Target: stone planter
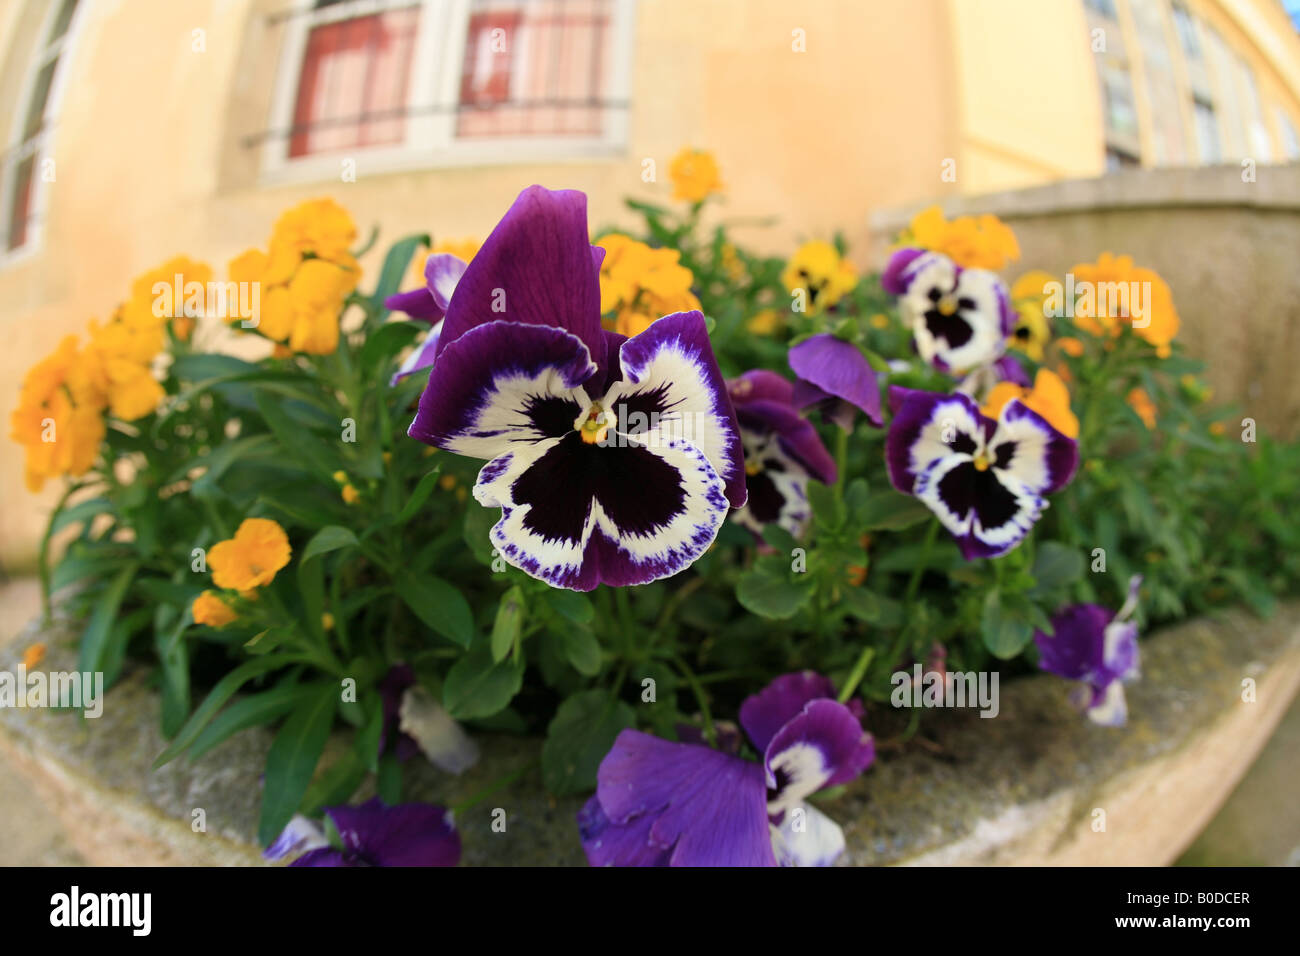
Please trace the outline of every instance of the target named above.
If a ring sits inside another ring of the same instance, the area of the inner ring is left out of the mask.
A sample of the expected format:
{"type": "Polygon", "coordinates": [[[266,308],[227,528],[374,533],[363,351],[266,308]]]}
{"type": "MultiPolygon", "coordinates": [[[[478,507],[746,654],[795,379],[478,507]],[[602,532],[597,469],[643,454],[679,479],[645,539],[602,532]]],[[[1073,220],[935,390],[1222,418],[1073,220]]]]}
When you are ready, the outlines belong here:
{"type": "MultiPolygon", "coordinates": [[[[999,717],[980,720],[973,711],[928,714],[923,731],[930,745],[883,753],[875,766],[840,799],[824,807],[846,830],[845,864],[1166,864],[1174,860],[1206,824],[1252,762],[1300,687],[1300,603],[1291,603],[1265,622],[1237,610],[1179,625],[1143,642],[1142,680],[1129,688],[1130,726],[1117,732],[1088,724],[1067,702],[1068,686],[1052,676],[1037,676],[1003,684],[999,717]],[[1243,701],[1243,681],[1254,681],[1254,702],[1243,701]]],[[[91,863],[105,865],[241,865],[261,863],[254,841],[259,801],[259,777],[271,735],[261,730],[239,734],[191,765],[182,759],[153,772],[149,765],[165,745],[158,728],[158,702],[144,671],[128,673],[108,695],[102,718],[93,721],[50,710],[0,710],[0,756],[26,773],[63,822],[72,845],[91,863]],[[206,830],[194,832],[194,810],[204,810],[206,830]]],[[[407,765],[408,797],[452,805],[517,770],[519,776],[459,815],[466,865],[572,865],[584,862],[573,817],[581,798],[553,799],[544,793],[535,763],[538,741],[497,735],[482,738],[483,760],[462,778],[451,778],[418,760],[407,765]],[[495,808],[506,810],[506,832],[493,832],[491,822],[495,808]]],[[[60,625],[44,633],[35,625],[0,658],[0,669],[13,669],[19,648],[41,635],[51,648],[45,670],[71,669],[75,651],[72,631],[60,625]]]]}

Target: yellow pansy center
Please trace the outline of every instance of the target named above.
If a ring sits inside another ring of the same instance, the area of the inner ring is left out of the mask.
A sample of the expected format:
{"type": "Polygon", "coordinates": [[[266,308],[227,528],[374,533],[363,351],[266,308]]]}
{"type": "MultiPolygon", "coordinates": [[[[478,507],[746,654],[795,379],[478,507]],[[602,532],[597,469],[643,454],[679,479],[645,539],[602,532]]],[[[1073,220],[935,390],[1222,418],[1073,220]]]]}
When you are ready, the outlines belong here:
{"type": "Polygon", "coordinates": [[[745,471],[747,476],[754,477],[762,471],[761,465],[756,461],[746,461],[745,466],[745,471]]]}
{"type": "Polygon", "coordinates": [[[952,296],[944,296],[938,303],[938,311],[945,316],[950,316],[956,313],[958,306],[956,298],[952,296]]]}
{"type": "Polygon", "coordinates": [[[990,466],[990,461],[986,453],[982,452],[974,456],[973,463],[975,468],[979,471],[986,471],[990,466]]]}
{"type": "Polygon", "coordinates": [[[593,403],[584,415],[579,417],[575,423],[575,428],[580,434],[583,442],[589,444],[596,444],[604,442],[608,432],[609,424],[602,406],[598,403],[593,403]]]}

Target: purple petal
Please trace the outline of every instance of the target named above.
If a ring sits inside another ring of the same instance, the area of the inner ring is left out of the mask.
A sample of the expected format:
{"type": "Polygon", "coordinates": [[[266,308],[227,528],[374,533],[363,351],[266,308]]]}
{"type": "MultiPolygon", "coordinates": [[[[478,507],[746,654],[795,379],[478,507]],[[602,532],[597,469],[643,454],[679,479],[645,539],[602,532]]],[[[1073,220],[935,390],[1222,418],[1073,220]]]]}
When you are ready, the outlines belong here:
{"type": "Polygon", "coordinates": [[[1078,445],[1076,440],[1069,438],[1058,431],[1040,415],[1015,398],[1005,406],[1000,414],[996,430],[989,440],[989,449],[994,452],[1002,442],[1015,442],[1016,452],[1006,472],[1019,480],[1025,487],[1038,494],[1044,495],[1052,493],[1063,487],[1072,479],[1078,464],[1078,445]]]}
{"type": "Polygon", "coordinates": [[[290,863],[289,867],[349,867],[362,866],[366,864],[351,860],[340,851],[331,847],[324,847],[307,852],[290,863]]]}
{"type": "Polygon", "coordinates": [[[917,477],[935,461],[952,453],[951,442],[958,432],[974,435],[980,428],[991,430],[994,424],[984,417],[971,399],[962,393],[946,394],[891,386],[889,390],[890,405],[894,413],[886,441],[886,459],[891,482],[897,490],[911,495],[914,491],[917,477]]]}
{"type": "Polygon", "coordinates": [[[1031,387],[1031,381],[1022,364],[1013,356],[1006,354],[994,363],[998,380],[1007,381],[1026,388],[1031,387]]]}
{"type": "Polygon", "coordinates": [[[445,311],[436,301],[428,288],[424,287],[386,297],[384,301],[385,308],[391,311],[404,313],[411,318],[431,322],[437,322],[443,318],[445,311]]]}
{"type": "Polygon", "coordinates": [[[442,328],[442,320],[434,324],[420,344],[415,347],[390,380],[390,387],[396,386],[403,379],[421,370],[433,366],[436,356],[437,348],[442,328]]]}
{"type": "Polygon", "coordinates": [[[438,309],[445,314],[457,285],[468,267],[466,262],[451,254],[442,253],[429,256],[426,261],[425,274],[427,286],[438,309]]]}
{"type": "Polygon", "coordinates": [[[326,810],[338,831],[346,851],[370,865],[396,867],[453,866],[460,860],[460,836],[451,824],[449,813],[443,807],[416,803],[385,806],[377,797],[362,805],[330,808],[326,810]]]}
{"type": "Polygon", "coordinates": [[[899,296],[905,294],[920,264],[916,261],[925,255],[935,255],[919,248],[910,247],[897,250],[891,257],[880,279],[883,290],[890,295],[899,296]]]}
{"type": "Polygon", "coordinates": [[[437,358],[408,434],[422,442],[472,457],[494,458],[522,442],[532,442],[573,432],[575,420],[586,406],[586,397],[579,387],[597,371],[585,346],[577,337],[557,328],[498,321],[476,326],[448,345],[437,358]]]}
{"type": "Polygon", "coordinates": [[[278,861],[290,855],[309,852],[329,846],[321,825],[301,815],[294,815],[289,823],[273,843],[262,852],[263,858],[269,861],[278,861]]]}
{"type": "Polygon", "coordinates": [[[763,690],[746,698],[741,706],[739,717],[742,726],[757,750],[764,751],[778,731],[802,712],[806,704],[818,699],[835,699],[835,690],[831,680],[809,669],[780,676],[771,681],[763,690]]]}
{"type": "Polygon", "coordinates": [[[580,839],[591,866],[648,867],[665,867],[670,865],[670,848],[660,846],[651,841],[651,831],[658,818],[652,814],[641,814],[633,817],[623,824],[612,824],[601,806],[599,796],[592,796],[577,815],[580,839]]]}
{"type": "Polygon", "coordinates": [[[790,350],[788,360],[791,367],[798,376],[821,390],[860,409],[874,425],[880,426],[882,422],[880,395],[876,374],[863,354],[857,347],[830,334],[820,334],[801,342],[790,350]]]}
{"type": "Polygon", "coordinates": [[[836,462],[824,445],[816,429],[791,406],[765,400],[750,402],[737,407],[737,417],[742,429],[761,435],[775,435],[783,452],[798,464],[812,477],[826,484],[832,484],[836,481],[837,471],[836,462]]]}
{"type": "Polygon", "coordinates": [[[1096,603],[1070,605],[1051,618],[1053,633],[1050,637],[1041,631],[1035,631],[1034,640],[1040,652],[1039,668],[1070,680],[1087,680],[1100,666],[1103,659],[1105,630],[1113,616],[1112,612],[1096,603]]]}
{"type": "Polygon", "coordinates": [[[735,407],[754,401],[767,401],[787,405],[794,405],[794,386],[789,380],[776,372],[764,369],[757,369],[746,372],[727,383],[729,394],[735,407]]]}
{"type": "Polygon", "coordinates": [[[671,416],[682,429],[678,433],[700,449],[726,485],[726,496],[734,508],[743,506],[746,497],[744,463],[738,424],[711,346],[703,316],[699,311],[675,313],[658,319],[644,331],[622,343],[619,354],[623,379],[612,387],[607,396],[607,408],[653,393],[665,417],[671,416]]]}
{"type": "MultiPolygon", "coordinates": [[[[634,827],[651,848],[670,851],[669,866],[776,866],[768,820],[762,768],[757,764],[700,746],[665,741],[631,729],[622,731],[599,767],[596,799],[609,823],[594,839],[604,839],[613,827],[634,827]],[[643,817],[653,821],[647,828],[643,817]]],[[[596,847],[584,841],[589,858],[596,847]]]]}
{"type": "Polygon", "coordinates": [[[490,322],[504,321],[564,329],[580,340],[594,359],[603,354],[597,258],[589,241],[585,193],[570,190],[552,191],[533,185],[522,192],[466,268],[447,309],[446,321],[438,355],[471,329],[490,322]]]}
{"type": "Polygon", "coordinates": [[[801,803],[804,799],[820,789],[845,783],[855,779],[874,759],[874,744],[871,736],[862,729],[860,720],[844,705],[828,698],[808,702],[799,714],[779,729],[765,748],[764,763],[769,791],[768,812],[775,818],[801,803]]]}

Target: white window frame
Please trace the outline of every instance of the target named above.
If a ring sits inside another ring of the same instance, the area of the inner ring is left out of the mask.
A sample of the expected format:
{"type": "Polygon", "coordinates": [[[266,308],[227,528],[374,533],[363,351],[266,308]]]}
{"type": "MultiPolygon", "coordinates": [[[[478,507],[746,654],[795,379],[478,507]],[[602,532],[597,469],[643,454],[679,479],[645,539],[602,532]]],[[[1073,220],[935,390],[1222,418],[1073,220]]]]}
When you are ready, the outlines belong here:
{"type": "Polygon", "coordinates": [[[288,15],[268,125],[271,133],[261,145],[261,184],[270,185],[338,179],[344,159],[355,160],[357,175],[475,165],[496,165],[590,159],[617,156],[626,149],[636,0],[611,0],[602,96],[615,105],[605,109],[598,136],[524,136],[457,139],[455,132],[457,113],[451,109],[433,112],[433,105],[458,103],[467,34],[472,5],[469,0],[354,0],[316,10],[301,5],[288,15]],[[414,5],[421,7],[406,101],[411,113],[406,119],[404,143],[353,148],[291,159],[289,152],[298,85],[311,27],[321,24],[414,5]]]}
{"type": "Polygon", "coordinates": [[[50,159],[69,73],[68,64],[74,53],[79,32],[89,0],[80,0],[62,36],[51,42],[49,37],[63,3],[51,3],[45,12],[19,95],[10,133],[4,145],[4,155],[0,162],[0,222],[3,226],[3,239],[0,243],[0,270],[15,265],[33,257],[43,248],[48,195],[41,168],[43,159],[50,159]],[[26,158],[37,156],[33,168],[25,243],[11,250],[8,243],[18,167],[26,158]],[[56,56],[59,62],[54,70],[46,102],[41,130],[30,140],[24,142],[24,128],[40,71],[56,56]]]}

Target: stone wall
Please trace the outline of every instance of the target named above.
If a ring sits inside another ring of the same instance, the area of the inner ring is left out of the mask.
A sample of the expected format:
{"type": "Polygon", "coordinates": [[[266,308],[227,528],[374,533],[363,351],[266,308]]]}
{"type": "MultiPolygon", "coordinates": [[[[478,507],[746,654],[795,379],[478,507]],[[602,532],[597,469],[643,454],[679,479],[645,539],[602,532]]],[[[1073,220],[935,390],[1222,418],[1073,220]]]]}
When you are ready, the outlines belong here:
{"type": "MultiPolygon", "coordinates": [[[[1234,401],[1270,435],[1293,437],[1300,433],[1300,274],[1300,164],[1255,167],[1253,183],[1241,167],[1133,170],[1096,179],[1066,181],[1047,186],[948,201],[943,205],[948,216],[993,213],[1008,221],[1020,241],[1023,257],[1004,273],[1009,280],[1033,268],[1061,275],[1077,263],[1093,261],[1104,251],[1132,255],[1138,263],[1154,268],[1171,286],[1182,323],[1180,338],[1192,356],[1208,362],[1207,377],[1219,400],[1234,401]]],[[[884,261],[890,241],[921,206],[883,210],[871,218],[873,245],[884,261]]]]}

